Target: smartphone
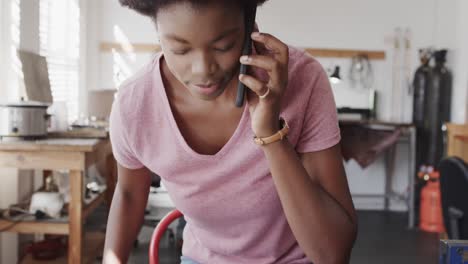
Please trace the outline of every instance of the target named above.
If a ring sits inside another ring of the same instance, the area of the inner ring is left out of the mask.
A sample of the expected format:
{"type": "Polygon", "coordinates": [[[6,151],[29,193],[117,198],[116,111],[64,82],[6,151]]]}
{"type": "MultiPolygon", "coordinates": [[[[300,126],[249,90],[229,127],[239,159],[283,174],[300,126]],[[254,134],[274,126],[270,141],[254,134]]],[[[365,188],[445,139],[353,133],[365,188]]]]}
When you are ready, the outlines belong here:
{"type": "MultiPolygon", "coordinates": [[[[243,45],[242,55],[250,55],[252,52],[252,44],[251,35],[254,29],[255,23],[256,12],[257,8],[256,4],[252,4],[247,6],[245,16],[245,37],[243,45]]],[[[247,89],[243,83],[239,81],[237,92],[236,102],[235,103],[237,107],[242,107],[244,103],[245,95],[245,90],[247,89]]],[[[240,63],[240,74],[246,74],[247,72],[248,66],[240,63]]]]}

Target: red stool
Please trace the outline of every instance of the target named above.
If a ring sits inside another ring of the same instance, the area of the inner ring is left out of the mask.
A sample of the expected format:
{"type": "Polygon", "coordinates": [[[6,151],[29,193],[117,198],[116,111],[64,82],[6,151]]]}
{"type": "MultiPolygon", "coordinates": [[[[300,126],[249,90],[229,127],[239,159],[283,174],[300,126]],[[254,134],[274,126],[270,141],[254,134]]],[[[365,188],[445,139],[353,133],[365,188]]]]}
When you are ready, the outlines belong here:
{"type": "Polygon", "coordinates": [[[174,209],[161,219],[161,220],[156,227],[153,233],[150,244],[149,251],[149,258],[150,264],[159,264],[159,249],[160,241],[165,232],[170,224],[177,219],[183,216],[181,212],[176,209],[174,209]]]}

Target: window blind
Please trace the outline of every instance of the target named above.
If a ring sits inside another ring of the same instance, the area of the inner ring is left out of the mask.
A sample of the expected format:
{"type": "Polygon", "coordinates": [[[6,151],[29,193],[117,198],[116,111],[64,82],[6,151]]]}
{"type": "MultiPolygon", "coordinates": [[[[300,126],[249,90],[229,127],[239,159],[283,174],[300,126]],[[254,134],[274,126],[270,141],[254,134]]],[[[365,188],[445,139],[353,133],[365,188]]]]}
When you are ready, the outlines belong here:
{"type": "Polygon", "coordinates": [[[54,102],[62,101],[66,102],[69,122],[76,120],[78,118],[79,104],[79,75],[80,69],[79,65],[80,43],[80,13],[78,0],[40,0],[40,19],[39,23],[40,55],[47,57],[50,83],[54,102]]]}

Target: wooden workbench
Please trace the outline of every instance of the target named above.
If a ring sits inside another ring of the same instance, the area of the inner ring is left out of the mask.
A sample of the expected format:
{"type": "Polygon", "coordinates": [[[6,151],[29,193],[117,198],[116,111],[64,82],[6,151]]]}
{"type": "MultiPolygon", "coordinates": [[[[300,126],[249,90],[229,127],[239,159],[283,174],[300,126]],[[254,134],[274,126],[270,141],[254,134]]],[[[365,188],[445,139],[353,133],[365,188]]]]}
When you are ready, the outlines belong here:
{"type": "Polygon", "coordinates": [[[50,138],[41,140],[8,142],[0,141],[0,167],[23,169],[41,169],[45,171],[60,170],[69,170],[70,193],[69,212],[68,218],[63,221],[25,221],[14,223],[4,220],[0,220],[0,230],[8,227],[8,232],[52,234],[69,235],[68,258],[68,263],[88,263],[94,261],[95,257],[102,252],[105,237],[94,234],[85,234],[83,228],[83,222],[99,204],[106,199],[110,201],[116,178],[115,162],[113,158],[109,139],[96,139],[50,138]],[[104,171],[107,181],[107,190],[85,205],[83,201],[83,195],[84,173],[89,166],[104,161],[104,171]],[[92,252],[84,252],[84,238],[92,238],[92,252]]]}
{"type": "Polygon", "coordinates": [[[468,163],[468,124],[463,125],[459,124],[448,123],[446,124],[447,130],[447,156],[456,156],[461,158],[468,163]]]}
{"type": "Polygon", "coordinates": [[[404,201],[406,203],[408,210],[408,228],[411,229],[415,227],[415,190],[416,168],[416,128],[413,124],[388,122],[373,120],[340,120],[339,122],[341,127],[346,126],[352,126],[356,125],[364,127],[371,130],[384,131],[389,131],[400,130],[400,132],[397,143],[406,143],[408,156],[408,168],[407,166],[408,187],[404,193],[396,193],[392,188],[395,175],[396,167],[397,144],[394,144],[385,151],[385,167],[384,194],[368,194],[352,193],[353,197],[374,198],[384,197],[384,210],[389,210],[390,203],[390,199],[396,199],[404,201]]]}

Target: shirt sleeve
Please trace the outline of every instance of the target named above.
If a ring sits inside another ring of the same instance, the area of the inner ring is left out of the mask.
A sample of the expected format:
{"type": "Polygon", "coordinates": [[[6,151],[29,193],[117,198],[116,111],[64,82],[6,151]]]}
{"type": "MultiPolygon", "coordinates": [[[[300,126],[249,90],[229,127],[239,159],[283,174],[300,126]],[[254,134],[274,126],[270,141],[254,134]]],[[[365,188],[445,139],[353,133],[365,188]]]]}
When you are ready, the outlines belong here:
{"type": "Polygon", "coordinates": [[[336,106],[328,77],[326,73],[318,63],[317,69],[314,70],[318,76],[315,80],[309,84],[312,91],[310,94],[305,113],[302,129],[296,149],[300,153],[314,152],[329,148],[337,144],[341,139],[336,106]]]}
{"type": "Polygon", "coordinates": [[[117,97],[113,103],[110,118],[110,138],[112,147],[112,151],[114,156],[116,160],[120,165],[129,169],[139,169],[145,166],[139,161],[131,147],[127,134],[124,117],[122,116],[121,105],[119,101],[119,97],[117,97]]]}

